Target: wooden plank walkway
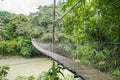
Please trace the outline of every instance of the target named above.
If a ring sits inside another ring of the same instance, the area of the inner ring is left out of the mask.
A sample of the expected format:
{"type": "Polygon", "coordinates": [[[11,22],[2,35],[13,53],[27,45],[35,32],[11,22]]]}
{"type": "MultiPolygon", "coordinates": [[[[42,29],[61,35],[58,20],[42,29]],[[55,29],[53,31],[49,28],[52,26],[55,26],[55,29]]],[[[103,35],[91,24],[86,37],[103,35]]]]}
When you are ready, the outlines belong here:
{"type": "Polygon", "coordinates": [[[120,79],[115,77],[115,76],[101,72],[99,70],[91,68],[81,64],[80,62],[76,62],[73,60],[67,58],[58,54],[48,51],[42,48],[41,47],[38,42],[34,39],[30,39],[32,40],[32,44],[41,52],[46,55],[50,57],[54,60],[60,64],[65,68],[72,72],[73,73],[77,76],[82,78],[84,80],[120,80],[120,79]]]}

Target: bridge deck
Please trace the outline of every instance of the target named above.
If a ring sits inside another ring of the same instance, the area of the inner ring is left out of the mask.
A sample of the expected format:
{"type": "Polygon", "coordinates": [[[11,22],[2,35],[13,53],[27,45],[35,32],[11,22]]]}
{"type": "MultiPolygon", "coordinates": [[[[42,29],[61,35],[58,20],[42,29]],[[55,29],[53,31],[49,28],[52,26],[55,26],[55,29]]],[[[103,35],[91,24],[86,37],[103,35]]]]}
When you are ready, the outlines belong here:
{"type": "Polygon", "coordinates": [[[83,80],[120,80],[120,79],[116,78],[116,77],[109,74],[104,73],[99,71],[99,70],[91,68],[81,64],[80,62],[76,62],[71,59],[69,59],[65,57],[58,54],[56,54],[52,52],[46,50],[42,48],[41,47],[38,42],[37,43],[35,39],[32,39],[32,44],[40,51],[44,54],[50,57],[57,62],[62,65],[62,66],[70,71],[76,75],[83,78],[83,80]]]}

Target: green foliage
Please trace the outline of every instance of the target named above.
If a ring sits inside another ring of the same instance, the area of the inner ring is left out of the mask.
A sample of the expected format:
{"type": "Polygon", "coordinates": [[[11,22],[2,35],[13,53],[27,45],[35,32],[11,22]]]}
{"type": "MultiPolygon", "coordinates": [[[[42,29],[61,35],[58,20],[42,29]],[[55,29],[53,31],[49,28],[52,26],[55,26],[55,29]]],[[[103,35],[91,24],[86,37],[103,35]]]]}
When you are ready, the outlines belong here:
{"type": "Polygon", "coordinates": [[[30,57],[35,51],[36,53],[35,49],[36,50],[32,45],[31,41],[29,37],[21,37],[23,36],[13,39],[15,40],[5,41],[1,41],[0,44],[0,54],[5,55],[22,55],[26,57],[30,57]]]}
{"type": "MultiPolygon", "coordinates": [[[[38,76],[40,77],[36,78],[33,76],[27,76],[29,77],[23,76],[18,76],[14,79],[17,80],[77,80],[73,78],[75,77],[71,76],[67,76],[66,78],[62,72],[60,72],[64,69],[60,66],[58,65],[52,65],[52,67],[46,72],[38,76]]],[[[7,66],[0,66],[0,80],[5,80],[7,75],[10,68],[7,66]]]]}
{"type": "Polygon", "coordinates": [[[16,40],[12,40],[8,42],[7,45],[7,49],[6,47],[7,53],[14,53],[15,52],[16,54],[17,50],[16,52],[17,48],[17,41],[16,40]]]}
{"type": "MultiPolygon", "coordinates": [[[[97,68],[102,71],[106,71],[108,67],[109,68],[110,68],[111,64],[113,64],[111,65],[116,65],[114,64],[111,63],[110,65],[109,61],[105,59],[109,58],[110,52],[107,48],[105,50],[105,48],[102,50],[97,50],[97,48],[95,48],[95,44],[97,43],[92,44],[94,43],[91,44],[90,42],[88,43],[86,43],[79,47],[79,51],[80,53],[81,59],[80,59],[82,63],[89,65],[91,65],[96,68],[97,68]]],[[[112,69],[114,68],[112,67],[111,67],[112,69]]]]}
{"type": "Polygon", "coordinates": [[[7,66],[0,66],[0,80],[4,80],[6,77],[8,73],[9,69],[9,67],[7,66]]]}
{"type": "Polygon", "coordinates": [[[11,13],[1,12],[0,11],[0,15],[4,16],[2,17],[5,18],[5,16],[9,15],[8,17],[10,20],[9,21],[5,23],[3,22],[5,25],[2,27],[0,27],[0,54],[5,55],[21,55],[26,57],[30,57],[33,53],[36,54],[34,53],[38,53],[32,45],[30,38],[28,37],[29,35],[32,31],[29,29],[27,29],[27,25],[30,21],[30,18],[29,17],[22,14],[12,16],[12,14],[11,13]],[[3,14],[4,13],[6,14],[3,14]]]}
{"type": "Polygon", "coordinates": [[[74,49],[70,47],[74,45],[73,44],[65,43],[56,43],[55,46],[55,51],[56,53],[69,58],[72,58],[72,56],[71,52],[72,54],[71,49],[73,50],[74,49]]]}
{"type": "Polygon", "coordinates": [[[52,13],[52,6],[45,6],[41,7],[41,6],[37,9],[39,9],[39,12],[35,13],[33,13],[30,15],[31,19],[30,26],[31,24],[32,33],[33,37],[40,37],[45,35],[43,34],[50,33],[49,30],[51,26],[52,22],[52,17],[51,19],[52,13]]]}
{"type": "Polygon", "coordinates": [[[32,54],[30,54],[31,52],[31,48],[25,47],[23,47],[22,46],[21,51],[20,53],[24,56],[28,57],[32,54]]]}
{"type": "Polygon", "coordinates": [[[33,76],[27,76],[29,77],[24,76],[20,76],[16,77],[16,79],[14,80],[78,80],[76,79],[72,76],[70,75],[65,77],[61,71],[63,68],[62,67],[57,65],[53,65],[48,71],[43,73],[38,76],[38,78],[36,78],[33,76]]]}
{"type": "Polygon", "coordinates": [[[57,65],[53,65],[48,71],[48,73],[47,71],[44,75],[40,75],[38,79],[39,80],[61,80],[60,77],[61,74],[64,78],[64,76],[62,72],[61,73],[62,67],[57,65]]]}
{"type": "Polygon", "coordinates": [[[111,72],[112,74],[118,76],[116,77],[120,77],[120,69],[116,69],[115,71],[111,72]]]}
{"type": "MultiPolygon", "coordinates": [[[[51,6],[42,6],[44,7],[41,6],[37,9],[40,10],[36,13],[33,13],[30,15],[31,19],[30,25],[31,25],[32,32],[32,36],[36,38],[40,38],[40,40],[38,41],[44,42],[48,42],[46,43],[51,42],[52,42],[52,31],[51,33],[52,29],[52,14],[53,16],[52,9],[53,11],[52,7],[53,8],[52,6],[54,5],[49,5],[51,6]]],[[[60,39],[59,33],[60,35],[62,33],[62,29],[60,25],[61,25],[63,24],[58,24],[57,26],[56,24],[55,32],[56,30],[57,34],[55,34],[55,40],[56,42],[60,41],[61,37],[60,39]]],[[[57,19],[62,15],[63,11],[62,12],[61,8],[64,4],[65,3],[61,3],[61,2],[57,4],[56,7],[56,19],[57,19]]]]}
{"type": "Polygon", "coordinates": [[[17,42],[18,40],[17,48],[19,49],[17,49],[20,53],[22,55],[26,57],[30,57],[35,51],[36,50],[32,45],[30,38],[27,36],[21,37],[23,36],[19,37],[18,36],[17,42]]]}
{"type": "Polygon", "coordinates": [[[5,11],[0,11],[0,23],[4,23],[5,25],[10,22],[10,20],[16,15],[5,11]]]}
{"type": "MultiPolygon", "coordinates": [[[[79,54],[77,55],[80,55],[80,60],[84,63],[88,65],[92,66],[102,71],[108,72],[117,76],[119,76],[119,67],[120,58],[119,54],[120,50],[119,44],[114,44],[120,42],[120,17],[119,19],[120,15],[118,8],[120,8],[120,3],[119,1],[115,2],[115,0],[109,0],[105,1],[97,0],[81,0],[81,3],[85,4],[83,5],[79,4],[70,12],[64,17],[63,28],[65,32],[67,35],[68,36],[72,38],[71,40],[75,42],[79,42],[80,44],[76,47],[78,48],[77,51],[79,54]],[[97,10],[102,10],[97,12],[97,10]],[[109,5],[111,6],[106,6],[109,5]],[[109,43],[106,43],[107,42],[109,43]]],[[[71,1],[72,0],[67,0],[66,4],[64,7],[64,9],[70,8],[72,6],[77,2],[77,0],[71,1]]]]}
{"type": "Polygon", "coordinates": [[[52,38],[51,40],[52,33],[48,33],[44,34],[41,38],[41,42],[44,42],[49,43],[47,42],[52,42],[52,38]]]}
{"type": "MultiPolygon", "coordinates": [[[[114,2],[114,0],[85,0],[80,0],[80,3],[70,12],[64,17],[63,22],[64,23],[57,24],[55,28],[55,41],[57,42],[68,43],[75,42],[79,43],[77,46],[73,45],[74,49],[71,48],[71,46],[66,46],[62,44],[55,47],[61,54],[62,50],[64,53],[68,53],[72,55],[77,55],[74,53],[76,53],[80,56],[81,62],[94,67],[101,70],[101,71],[105,71],[115,75],[119,77],[120,75],[120,64],[119,66],[120,59],[119,52],[120,54],[120,49],[119,45],[113,44],[111,43],[119,43],[120,41],[120,3],[118,2],[117,1],[114,5],[108,6],[106,6],[114,2]],[[98,9],[102,9],[104,10],[98,12],[98,15],[96,11],[96,10],[100,10],[98,9]],[[62,24],[64,26],[61,28],[62,24]]],[[[45,6],[41,7],[41,5],[38,9],[39,11],[35,13],[33,13],[29,16],[22,15],[22,14],[18,15],[14,15],[7,12],[0,12],[0,22],[1,22],[5,25],[5,29],[1,28],[0,29],[0,54],[6,54],[6,53],[10,54],[14,54],[14,53],[23,55],[28,57],[36,52],[35,48],[33,47],[29,37],[27,36],[32,33],[32,37],[39,38],[41,42],[51,42],[52,36],[52,5],[48,6],[45,6]]],[[[61,8],[62,6],[64,11],[68,9],[75,4],[78,0],[66,0],[66,4],[62,3],[58,3],[57,7],[56,8],[56,19],[60,17],[62,14],[61,8]]],[[[57,69],[54,65],[48,72],[46,77],[52,77],[50,78],[43,78],[48,80],[54,77],[56,78],[54,79],[58,79],[57,73],[57,69]]]]}
{"type": "Polygon", "coordinates": [[[5,41],[0,41],[0,54],[1,54],[5,55],[4,54],[8,52],[6,50],[7,46],[7,42],[5,41]]]}
{"type": "Polygon", "coordinates": [[[9,35],[8,38],[11,39],[16,38],[19,33],[17,32],[17,28],[22,27],[23,27],[23,24],[29,21],[29,18],[26,16],[22,14],[18,14],[20,15],[17,15],[8,23],[6,27],[7,33],[9,35]]]}

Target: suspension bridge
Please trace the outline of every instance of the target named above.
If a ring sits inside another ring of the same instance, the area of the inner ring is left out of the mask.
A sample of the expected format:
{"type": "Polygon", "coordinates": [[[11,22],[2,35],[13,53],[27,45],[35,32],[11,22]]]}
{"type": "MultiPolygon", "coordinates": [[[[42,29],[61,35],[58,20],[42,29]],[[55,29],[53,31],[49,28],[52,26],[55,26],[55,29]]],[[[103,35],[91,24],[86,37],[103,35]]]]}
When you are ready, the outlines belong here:
{"type": "Polygon", "coordinates": [[[45,45],[38,42],[36,39],[32,38],[31,40],[34,47],[35,47],[41,52],[47,56],[51,58],[59,64],[63,66],[65,68],[71,72],[76,76],[74,77],[79,77],[83,80],[120,80],[120,79],[119,79],[114,76],[100,71],[96,69],[94,69],[90,67],[88,67],[82,64],[81,63],[74,60],[68,58],[56,53],[52,52],[46,48],[52,49],[51,48],[48,44],[45,48],[45,45]]]}
{"type": "MultiPolygon", "coordinates": [[[[72,57],[69,54],[65,55],[66,53],[67,52],[62,49],[64,48],[63,46],[60,52],[60,48],[56,49],[55,46],[55,36],[54,38],[55,32],[55,28],[56,24],[57,24],[71,11],[79,4],[81,0],[77,0],[79,1],[74,4],[76,5],[74,5],[60,18],[55,21],[55,6],[56,0],[54,0],[53,13],[53,19],[52,34],[52,44],[41,43],[35,39],[33,38],[31,38],[32,43],[34,47],[47,56],[51,58],[59,64],[63,66],[63,68],[67,69],[68,70],[74,74],[75,76],[76,77],[81,78],[83,80],[120,80],[120,79],[108,73],[105,73],[91,67],[89,67],[80,63],[80,60],[79,62],[74,59],[69,58],[69,56],[72,57]]],[[[84,22],[84,29],[86,25],[86,20],[92,16],[94,16],[96,13],[96,19],[95,21],[98,27],[99,16],[100,18],[100,23],[101,21],[101,12],[110,6],[115,5],[117,3],[119,3],[119,0],[115,0],[117,1],[114,1],[110,4],[109,4],[106,6],[102,8],[97,10],[97,11],[90,15],[86,17],[85,18],[82,22],[84,22]]],[[[100,36],[99,29],[96,28],[97,31],[98,29],[97,33],[98,37],[97,35],[98,39],[101,39],[100,38],[100,36]]],[[[110,44],[113,45],[115,44],[111,44],[111,42],[110,41],[110,44]]],[[[96,45],[99,46],[101,45],[96,45]]],[[[99,40],[97,40],[99,41],[101,40],[99,40]]],[[[72,50],[71,48],[70,50],[72,50]]]]}

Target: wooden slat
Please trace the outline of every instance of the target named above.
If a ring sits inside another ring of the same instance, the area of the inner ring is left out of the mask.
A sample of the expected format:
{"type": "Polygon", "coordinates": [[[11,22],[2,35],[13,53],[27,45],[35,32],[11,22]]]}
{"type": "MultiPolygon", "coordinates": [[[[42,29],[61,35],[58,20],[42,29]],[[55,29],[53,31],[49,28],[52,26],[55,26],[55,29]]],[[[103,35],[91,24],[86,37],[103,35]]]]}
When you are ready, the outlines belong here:
{"type": "Polygon", "coordinates": [[[93,69],[84,65],[81,64],[81,63],[73,61],[72,59],[69,59],[65,57],[60,55],[46,50],[42,48],[41,47],[38,42],[37,43],[35,39],[32,39],[32,44],[40,51],[44,54],[50,57],[57,62],[70,71],[76,75],[83,78],[83,80],[120,80],[120,79],[115,77],[115,76],[98,71],[100,70],[94,69],[93,69]]]}

